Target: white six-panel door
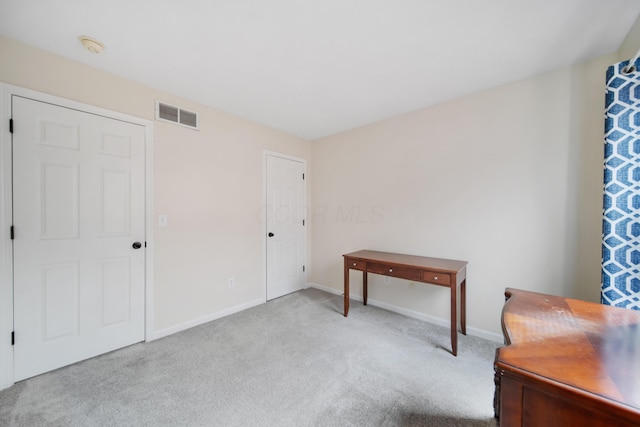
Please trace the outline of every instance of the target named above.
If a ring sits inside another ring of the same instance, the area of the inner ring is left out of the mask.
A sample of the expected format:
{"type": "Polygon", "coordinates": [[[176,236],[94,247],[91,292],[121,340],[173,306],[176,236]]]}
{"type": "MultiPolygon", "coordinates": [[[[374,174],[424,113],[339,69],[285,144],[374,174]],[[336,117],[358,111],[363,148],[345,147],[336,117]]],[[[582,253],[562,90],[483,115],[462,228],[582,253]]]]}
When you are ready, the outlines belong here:
{"type": "Polygon", "coordinates": [[[14,123],[13,144],[14,304],[14,377],[16,381],[144,340],[145,250],[145,130],[142,126],[29,99],[12,96],[12,115],[14,123]],[[138,249],[132,247],[137,241],[142,246],[138,249]]]}
{"type": "Polygon", "coordinates": [[[266,208],[267,232],[267,301],[304,288],[306,275],[304,269],[306,249],[306,235],[304,222],[306,215],[304,172],[304,163],[294,160],[273,155],[267,155],[266,164],[266,184],[267,204],[266,208]]]}

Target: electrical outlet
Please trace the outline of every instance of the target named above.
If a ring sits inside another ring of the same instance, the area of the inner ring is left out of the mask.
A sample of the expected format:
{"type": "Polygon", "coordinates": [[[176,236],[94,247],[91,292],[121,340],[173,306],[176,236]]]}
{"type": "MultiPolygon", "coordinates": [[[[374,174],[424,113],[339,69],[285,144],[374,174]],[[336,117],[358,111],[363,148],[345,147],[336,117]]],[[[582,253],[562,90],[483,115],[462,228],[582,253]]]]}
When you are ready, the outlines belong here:
{"type": "Polygon", "coordinates": [[[235,278],[229,278],[228,281],[228,287],[230,288],[235,287],[235,278]]]}

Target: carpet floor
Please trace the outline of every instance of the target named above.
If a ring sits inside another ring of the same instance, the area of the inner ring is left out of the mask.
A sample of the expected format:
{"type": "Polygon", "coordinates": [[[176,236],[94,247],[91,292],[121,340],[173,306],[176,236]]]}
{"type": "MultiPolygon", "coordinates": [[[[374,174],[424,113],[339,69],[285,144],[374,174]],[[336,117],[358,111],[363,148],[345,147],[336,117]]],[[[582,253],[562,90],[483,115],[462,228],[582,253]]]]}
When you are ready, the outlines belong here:
{"type": "Polygon", "coordinates": [[[352,301],[348,319],[342,316],[342,298],[316,289],[306,289],[224,318],[151,342],[138,344],[20,382],[0,393],[0,426],[400,426],[495,426],[493,415],[493,361],[497,344],[477,337],[459,335],[458,358],[451,355],[449,329],[352,301]]]}

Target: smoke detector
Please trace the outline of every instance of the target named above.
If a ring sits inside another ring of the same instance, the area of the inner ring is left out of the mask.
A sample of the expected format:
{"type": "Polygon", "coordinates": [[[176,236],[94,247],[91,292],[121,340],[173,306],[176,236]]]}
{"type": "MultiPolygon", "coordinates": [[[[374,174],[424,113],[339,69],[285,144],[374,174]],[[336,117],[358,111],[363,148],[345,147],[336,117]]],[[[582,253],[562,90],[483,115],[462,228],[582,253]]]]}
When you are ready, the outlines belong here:
{"type": "Polygon", "coordinates": [[[89,51],[96,54],[101,53],[104,48],[105,48],[104,44],[95,39],[92,38],[87,36],[80,36],[79,38],[84,48],[85,48],[89,51]]]}

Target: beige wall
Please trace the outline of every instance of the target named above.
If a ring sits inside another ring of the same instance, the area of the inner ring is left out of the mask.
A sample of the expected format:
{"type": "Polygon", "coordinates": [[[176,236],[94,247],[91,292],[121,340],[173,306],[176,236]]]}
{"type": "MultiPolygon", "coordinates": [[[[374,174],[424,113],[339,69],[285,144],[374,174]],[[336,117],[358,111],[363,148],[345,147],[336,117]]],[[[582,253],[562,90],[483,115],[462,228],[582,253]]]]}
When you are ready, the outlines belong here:
{"type": "Polygon", "coordinates": [[[156,99],[200,112],[200,132],[167,123],[154,122],[154,173],[155,223],[159,212],[168,215],[168,228],[155,228],[155,317],[155,331],[169,330],[230,309],[264,299],[263,230],[260,214],[263,198],[263,150],[275,151],[310,160],[310,142],[180,98],[11,40],[0,38],[0,81],[151,120],[153,119],[156,99]],[[227,280],[230,276],[235,278],[237,286],[228,289],[227,280]]]}
{"type": "MultiPolygon", "coordinates": [[[[506,286],[597,301],[600,282],[600,243],[602,180],[604,83],[605,68],[616,60],[615,54],[583,64],[513,83],[320,140],[312,144],[314,213],[312,220],[313,283],[339,290],[342,285],[342,254],[363,248],[456,259],[468,260],[468,324],[475,330],[500,333],[499,318],[506,286]]],[[[447,319],[449,289],[426,285],[409,286],[409,282],[392,279],[392,285],[383,284],[381,277],[371,276],[370,298],[403,309],[447,319]]],[[[360,293],[361,274],[352,273],[355,293],[360,293]]]]}

